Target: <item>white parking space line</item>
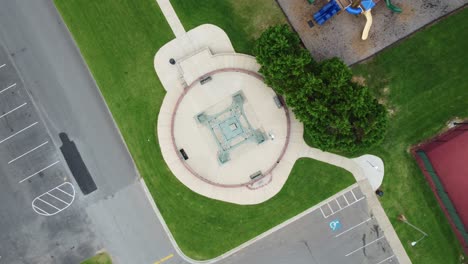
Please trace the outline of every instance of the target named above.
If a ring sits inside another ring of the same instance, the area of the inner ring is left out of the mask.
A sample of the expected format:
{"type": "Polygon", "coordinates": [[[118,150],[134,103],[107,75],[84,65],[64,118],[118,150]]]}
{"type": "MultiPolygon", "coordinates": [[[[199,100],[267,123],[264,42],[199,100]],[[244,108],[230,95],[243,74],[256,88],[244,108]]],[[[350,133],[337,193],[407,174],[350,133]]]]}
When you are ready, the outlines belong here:
{"type": "Polygon", "coordinates": [[[349,205],[349,201],[347,199],[345,195],[343,195],[344,200],[346,201],[347,205],[349,205]]]}
{"type": "Polygon", "coordinates": [[[16,83],[13,84],[7,87],[2,90],[0,90],[0,94],[6,91],[11,88],[16,86],[16,83]]]}
{"type": "Polygon", "coordinates": [[[338,234],[334,237],[336,238],[350,231],[363,224],[366,223],[372,219],[373,218],[370,218],[366,220],[346,230],[341,233],[338,234]]]}
{"type": "MultiPolygon", "coordinates": [[[[360,201],[365,199],[365,197],[361,197],[360,199],[355,201],[355,202],[349,204],[349,205],[342,208],[336,211],[333,211],[332,209],[332,213],[324,218],[328,218],[330,216],[335,214],[348,207],[360,201]]],[[[330,209],[332,208],[329,205],[330,209]]]]}
{"type": "Polygon", "coordinates": [[[329,204],[328,202],[327,204],[333,215],[334,212],[330,205],[329,204]]]}
{"type": "Polygon", "coordinates": [[[28,151],[13,159],[8,162],[8,164],[9,164],[21,158],[37,149],[47,144],[48,144],[49,141],[47,141],[34,148],[28,151]]]}
{"type": "Polygon", "coordinates": [[[70,204],[57,197],[53,195],[49,192],[46,194],[54,198],[67,205],[68,205],[70,204]]]}
{"type": "Polygon", "coordinates": [[[326,217],[321,207],[319,208],[324,218],[326,218],[326,217]]]}
{"type": "Polygon", "coordinates": [[[15,136],[20,133],[38,124],[38,122],[36,122],[24,128],[17,132],[12,135],[11,135],[4,139],[0,141],[0,144],[15,136]]]}
{"type": "Polygon", "coordinates": [[[354,198],[357,200],[357,198],[354,193],[352,189],[351,192],[354,198]]]}
{"type": "Polygon", "coordinates": [[[42,212],[42,214],[49,214],[49,213],[42,209],[36,206],[33,206],[33,209],[37,210],[36,209],[42,212]]]}
{"type": "Polygon", "coordinates": [[[61,210],[55,206],[40,198],[37,199],[44,203],[56,209],[57,210],[61,210]]]}
{"type": "Polygon", "coordinates": [[[72,197],[74,196],[62,190],[62,189],[58,187],[55,189],[57,189],[63,193],[71,197],[72,197]]]}
{"type": "Polygon", "coordinates": [[[61,184],[38,196],[32,201],[32,207],[35,212],[41,215],[46,216],[50,216],[55,215],[59,213],[69,207],[73,202],[75,198],[75,190],[73,185],[69,182],[65,182],[61,184]],[[56,190],[59,190],[65,194],[71,197],[69,202],[62,199],[68,200],[64,198],[63,199],[58,197],[50,193],[56,190]],[[55,206],[41,198],[47,195],[52,198],[47,199],[52,202],[52,199],[58,200],[64,204],[63,208],[57,208],[62,206],[58,202],[55,206]],[[60,189],[62,187],[68,184],[71,189],[72,194],[71,194],[60,189]],[[46,208],[40,208],[45,204],[55,209],[53,212],[48,212],[51,210],[46,210],[46,208]],[[39,200],[40,204],[35,203],[39,200]]]}
{"type": "Polygon", "coordinates": [[[2,64],[1,66],[0,64],[0,68],[2,68],[6,66],[6,64],[2,64]]]}
{"type": "Polygon", "coordinates": [[[378,238],[375,240],[353,251],[345,255],[346,257],[349,256],[365,247],[366,247],[384,238],[385,238],[385,236],[381,236],[383,237],[378,238]]]}
{"type": "Polygon", "coordinates": [[[336,200],[338,199],[333,200],[336,202],[340,210],[341,208],[342,210],[342,208],[338,201],[336,200]]]}
{"type": "Polygon", "coordinates": [[[11,110],[0,116],[0,118],[4,118],[2,117],[6,116],[11,113],[17,110],[26,105],[27,105],[27,103],[23,103],[23,104],[11,110]]]}
{"type": "Polygon", "coordinates": [[[21,183],[25,181],[39,173],[59,163],[61,161],[57,161],[53,163],[38,171],[32,174],[20,181],[18,182],[21,183]]]}
{"type": "Polygon", "coordinates": [[[395,256],[393,255],[375,264],[380,264],[388,260],[389,260],[395,256]]]}

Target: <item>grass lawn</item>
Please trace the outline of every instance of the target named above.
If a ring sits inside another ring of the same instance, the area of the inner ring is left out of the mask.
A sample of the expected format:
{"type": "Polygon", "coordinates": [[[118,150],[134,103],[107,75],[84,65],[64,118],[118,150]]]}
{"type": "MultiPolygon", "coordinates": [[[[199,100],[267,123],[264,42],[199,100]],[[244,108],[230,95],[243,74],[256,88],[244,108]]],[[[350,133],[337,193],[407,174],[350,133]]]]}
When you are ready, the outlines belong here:
{"type": "Polygon", "coordinates": [[[280,8],[275,0],[205,0],[201,1],[193,0],[172,0],[170,1],[183,24],[186,30],[192,29],[202,24],[214,24],[224,29],[230,38],[237,52],[251,54],[255,39],[270,25],[281,24],[287,23],[286,19],[280,8]]]}
{"type": "Polygon", "coordinates": [[[100,253],[95,256],[89,259],[82,262],[80,263],[83,264],[112,264],[112,261],[110,257],[107,253],[100,253]]]}
{"type": "Polygon", "coordinates": [[[407,40],[385,51],[373,58],[370,62],[355,66],[353,70],[358,75],[365,77],[368,85],[389,107],[394,112],[391,116],[388,132],[385,140],[381,146],[366,151],[384,158],[386,174],[383,185],[385,194],[381,202],[414,264],[460,263],[461,248],[434,196],[414,160],[408,152],[409,147],[436,134],[443,129],[447,121],[455,117],[468,117],[468,73],[466,63],[468,59],[467,49],[468,43],[468,10],[464,10],[416,34],[407,40]],[[414,247],[410,247],[409,242],[419,238],[421,234],[396,220],[397,215],[404,213],[407,219],[430,235],[414,247]]]}
{"type": "MultiPolygon", "coordinates": [[[[123,135],[138,168],[178,244],[187,256],[196,259],[206,259],[215,257],[225,252],[299,213],[352,184],[354,180],[351,174],[337,167],[309,159],[301,159],[295,164],[292,173],[285,186],[279,194],[267,202],[253,206],[241,206],[208,199],[192,192],[177,180],[168,169],[162,157],[155,133],[158,113],[165,92],[156,76],[153,66],[153,56],[161,46],[174,37],[155,0],[55,0],[56,5],[75,39],[123,135]]],[[[247,51],[252,42],[229,30],[234,41],[234,47],[238,50],[247,51]]],[[[231,30],[236,30],[234,25],[243,19],[236,12],[219,18],[224,24],[232,23],[231,30]]],[[[242,27],[241,31],[252,38],[257,34],[257,27],[242,27]]],[[[254,5],[247,1],[238,1],[237,10],[243,10],[254,5]]],[[[262,7],[260,3],[271,5],[274,1],[255,1],[258,10],[267,10],[269,6],[262,7]]],[[[260,11],[257,16],[262,17],[260,11]]]]}

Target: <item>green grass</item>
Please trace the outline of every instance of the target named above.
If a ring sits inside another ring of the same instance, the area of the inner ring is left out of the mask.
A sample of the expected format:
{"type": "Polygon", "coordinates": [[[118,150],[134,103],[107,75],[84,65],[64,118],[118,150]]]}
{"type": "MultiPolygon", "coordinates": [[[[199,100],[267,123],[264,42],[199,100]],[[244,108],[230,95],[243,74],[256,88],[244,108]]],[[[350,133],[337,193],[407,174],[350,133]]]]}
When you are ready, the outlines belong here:
{"type": "Polygon", "coordinates": [[[283,24],[287,22],[285,17],[275,0],[205,0],[201,1],[191,0],[170,0],[184,27],[188,30],[193,28],[202,24],[213,24],[218,26],[225,30],[232,42],[234,47],[237,52],[251,54],[255,39],[270,25],[283,24]]]}
{"type": "Polygon", "coordinates": [[[100,253],[95,256],[80,263],[83,264],[112,264],[112,261],[110,257],[107,253],[100,253]]]}
{"type": "Polygon", "coordinates": [[[407,40],[381,53],[368,62],[354,67],[354,72],[366,78],[368,85],[378,97],[382,99],[394,113],[391,117],[388,132],[382,145],[367,151],[384,159],[386,173],[383,185],[386,194],[381,200],[383,206],[413,262],[417,264],[460,263],[461,248],[434,196],[414,160],[408,152],[410,146],[431,137],[443,129],[448,121],[454,117],[468,117],[468,75],[466,63],[468,59],[467,51],[468,43],[468,10],[464,10],[423,31],[417,33],[407,40]],[[414,248],[409,245],[410,241],[420,238],[421,234],[396,220],[396,216],[403,213],[408,219],[430,235],[414,248]]]}
{"type": "MultiPolygon", "coordinates": [[[[253,206],[241,206],[208,199],[192,192],[177,180],[168,169],[162,157],[155,132],[158,114],[165,92],[156,76],[153,66],[153,58],[156,51],[174,37],[154,0],[55,0],[56,5],[75,39],[121,131],[139,170],[178,244],[187,256],[196,259],[213,258],[254,237],[352,184],[354,180],[351,174],[337,167],[309,159],[300,159],[295,165],[290,177],[279,194],[267,202],[253,206]]],[[[247,50],[250,44],[244,43],[235,32],[227,32],[234,34],[233,39],[238,41],[233,44],[237,50],[247,50]]],[[[223,23],[233,23],[239,20],[231,13],[223,23]]],[[[241,29],[249,36],[254,36],[256,32],[249,32],[252,28],[241,29]]],[[[259,11],[256,16],[263,17],[259,11]]]]}

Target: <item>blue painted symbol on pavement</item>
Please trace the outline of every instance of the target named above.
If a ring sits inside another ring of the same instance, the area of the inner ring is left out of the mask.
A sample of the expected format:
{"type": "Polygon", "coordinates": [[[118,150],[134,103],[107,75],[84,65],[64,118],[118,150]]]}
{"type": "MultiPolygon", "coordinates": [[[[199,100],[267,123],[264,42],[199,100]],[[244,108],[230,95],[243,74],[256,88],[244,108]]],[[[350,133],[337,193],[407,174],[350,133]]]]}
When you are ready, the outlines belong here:
{"type": "Polygon", "coordinates": [[[341,224],[339,220],[333,220],[335,221],[331,221],[329,224],[330,227],[332,231],[335,231],[341,229],[342,225],[341,227],[341,224]]]}

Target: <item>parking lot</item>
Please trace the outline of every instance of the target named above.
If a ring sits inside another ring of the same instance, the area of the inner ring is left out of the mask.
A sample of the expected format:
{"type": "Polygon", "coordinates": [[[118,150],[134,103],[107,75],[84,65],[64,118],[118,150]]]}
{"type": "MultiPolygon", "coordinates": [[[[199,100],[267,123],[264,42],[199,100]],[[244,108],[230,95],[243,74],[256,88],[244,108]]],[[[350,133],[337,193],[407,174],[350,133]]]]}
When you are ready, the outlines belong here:
{"type": "Polygon", "coordinates": [[[269,235],[240,252],[226,259],[225,263],[258,263],[262,262],[279,263],[283,260],[293,264],[311,263],[315,264],[328,263],[370,264],[399,263],[387,241],[384,233],[379,227],[379,223],[375,220],[367,205],[367,199],[356,184],[344,192],[328,200],[318,208],[292,223],[269,235]],[[256,259],[248,258],[250,252],[256,252],[256,259]]]}
{"type": "MultiPolygon", "coordinates": [[[[68,182],[68,176],[58,152],[39,116],[36,109],[15,69],[3,48],[0,53],[0,168],[2,175],[3,186],[9,186],[8,192],[26,192],[33,198],[26,204],[29,209],[44,215],[55,214],[69,206],[73,200],[75,193],[73,185],[68,182]],[[37,198],[32,206],[32,201],[37,198]]],[[[26,205],[18,205],[22,207],[26,205]]]]}
{"type": "Polygon", "coordinates": [[[0,263],[72,263],[83,254],[88,256],[96,252],[93,243],[83,243],[93,237],[86,228],[87,222],[86,218],[80,214],[80,208],[72,208],[77,194],[75,190],[74,183],[70,178],[66,165],[56,146],[52,140],[28,92],[29,87],[25,87],[22,80],[4,48],[0,45],[0,198],[2,206],[0,212],[0,263]]]}

